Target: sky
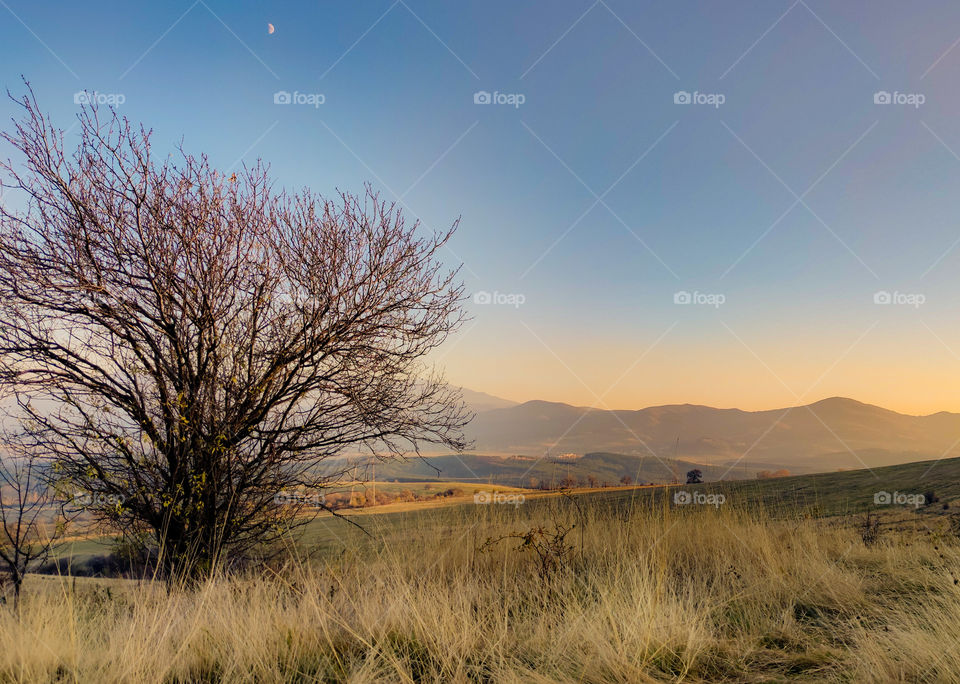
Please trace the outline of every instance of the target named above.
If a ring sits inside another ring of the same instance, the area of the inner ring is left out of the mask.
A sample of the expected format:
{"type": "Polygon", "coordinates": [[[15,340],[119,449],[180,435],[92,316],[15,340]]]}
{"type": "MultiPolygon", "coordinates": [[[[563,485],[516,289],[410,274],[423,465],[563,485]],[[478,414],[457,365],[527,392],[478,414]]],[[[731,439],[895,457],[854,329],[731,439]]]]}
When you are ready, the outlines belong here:
{"type": "MultiPolygon", "coordinates": [[[[949,2],[628,2],[624,0],[441,2],[437,0],[316,0],[282,3],[197,1],[68,3],[0,0],[0,86],[22,95],[21,75],[31,81],[41,105],[67,131],[76,119],[78,92],[87,91],[155,131],[154,145],[206,153],[225,170],[263,158],[279,185],[331,194],[337,189],[358,192],[367,181],[429,230],[444,230],[459,217],[461,226],[442,258],[463,270],[470,320],[432,358],[455,384],[519,401],[541,399],[614,409],[682,402],[762,410],[843,395],[908,413],[960,411],[960,97],[960,4],[949,2]]],[[[7,128],[16,107],[0,101],[0,126],[7,128]]]]}

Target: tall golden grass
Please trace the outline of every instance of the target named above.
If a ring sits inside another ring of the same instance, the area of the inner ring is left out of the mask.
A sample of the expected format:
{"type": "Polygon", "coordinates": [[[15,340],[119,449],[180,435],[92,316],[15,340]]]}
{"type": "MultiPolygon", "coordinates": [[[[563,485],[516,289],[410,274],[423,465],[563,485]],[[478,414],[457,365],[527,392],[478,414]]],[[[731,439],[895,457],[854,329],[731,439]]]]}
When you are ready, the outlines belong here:
{"type": "Polygon", "coordinates": [[[960,681],[960,590],[953,577],[960,551],[948,532],[886,533],[876,544],[865,546],[854,525],[813,520],[779,521],[731,506],[596,508],[559,499],[540,506],[466,506],[453,508],[437,523],[409,530],[379,529],[373,516],[366,523],[383,539],[316,560],[300,560],[169,592],[161,583],[32,577],[19,616],[0,606],[0,680],[17,682],[340,681],[666,682],[671,681],[960,681]],[[578,525],[567,535],[568,563],[542,576],[536,554],[515,537],[487,544],[486,539],[542,527],[549,537],[557,523],[578,525]]]}

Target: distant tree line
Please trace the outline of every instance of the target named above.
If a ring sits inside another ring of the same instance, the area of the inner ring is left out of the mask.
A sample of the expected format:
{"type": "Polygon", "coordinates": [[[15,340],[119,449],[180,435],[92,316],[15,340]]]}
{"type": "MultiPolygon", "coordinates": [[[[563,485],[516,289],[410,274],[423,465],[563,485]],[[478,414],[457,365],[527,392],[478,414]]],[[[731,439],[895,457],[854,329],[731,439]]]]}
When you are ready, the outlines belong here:
{"type": "Polygon", "coordinates": [[[790,471],[786,469],[780,469],[775,471],[765,470],[761,470],[756,473],[756,479],[769,479],[774,478],[787,477],[791,475],[790,471]]]}
{"type": "MultiPolygon", "coordinates": [[[[528,483],[529,488],[547,491],[590,488],[606,488],[617,485],[608,480],[600,480],[595,474],[588,474],[584,476],[575,477],[570,474],[558,479],[553,479],[530,477],[528,483]]],[[[623,475],[616,483],[622,486],[631,486],[634,481],[631,475],[623,475]]],[[[652,480],[645,486],[654,486],[652,480]]]]}

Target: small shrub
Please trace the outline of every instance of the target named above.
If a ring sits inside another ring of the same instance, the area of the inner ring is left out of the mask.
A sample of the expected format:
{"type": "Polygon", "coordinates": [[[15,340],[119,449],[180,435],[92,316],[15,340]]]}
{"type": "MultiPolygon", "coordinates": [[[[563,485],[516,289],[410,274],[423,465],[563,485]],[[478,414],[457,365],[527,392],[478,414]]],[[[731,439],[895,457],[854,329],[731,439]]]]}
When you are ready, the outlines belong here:
{"type": "Polygon", "coordinates": [[[506,535],[502,537],[489,539],[481,546],[481,550],[488,550],[498,543],[506,539],[515,539],[521,541],[516,551],[532,553],[535,560],[537,572],[541,580],[545,580],[556,573],[567,568],[575,549],[566,539],[567,535],[574,529],[575,525],[568,526],[557,523],[551,529],[540,526],[532,528],[525,533],[506,535]]]}
{"type": "Polygon", "coordinates": [[[858,526],[858,531],[865,546],[870,547],[874,545],[878,542],[881,533],[879,517],[868,512],[865,517],[858,526]]]}

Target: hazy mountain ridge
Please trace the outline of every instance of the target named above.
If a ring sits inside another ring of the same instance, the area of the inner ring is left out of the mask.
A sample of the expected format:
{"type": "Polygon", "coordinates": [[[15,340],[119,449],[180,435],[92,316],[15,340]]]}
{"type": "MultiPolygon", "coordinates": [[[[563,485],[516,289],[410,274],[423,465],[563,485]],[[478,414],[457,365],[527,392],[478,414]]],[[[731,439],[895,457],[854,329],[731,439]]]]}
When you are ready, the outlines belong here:
{"type": "Polygon", "coordinates": [[[518,405],[518,402],[505,399],[483,392],[476,391],[465,388],[458,388],[464,401],[470,410],[477,413],[489,410],[512,407],[518,405]]]}
{"type": "Polygon", "coordinates": [[[508,407],[479,411],[467,430],[475,451],[537,456],[567,453],[610,452],[692,460],[698,462],[719,463],[744,457],[746,461],[774,464],[799,472],[893,464],[949,456],[960,437],[960,413],[940,412],[923,416],[911,416],[843,397],[833,397],[806,405],[759,411],[749,411],[685,404],[656,406],[637,410],[603,410],[545,401],[531,401],[508,407]]]}

